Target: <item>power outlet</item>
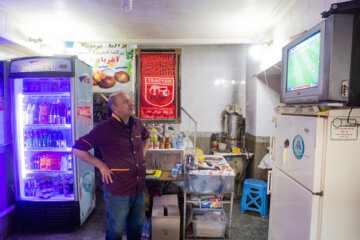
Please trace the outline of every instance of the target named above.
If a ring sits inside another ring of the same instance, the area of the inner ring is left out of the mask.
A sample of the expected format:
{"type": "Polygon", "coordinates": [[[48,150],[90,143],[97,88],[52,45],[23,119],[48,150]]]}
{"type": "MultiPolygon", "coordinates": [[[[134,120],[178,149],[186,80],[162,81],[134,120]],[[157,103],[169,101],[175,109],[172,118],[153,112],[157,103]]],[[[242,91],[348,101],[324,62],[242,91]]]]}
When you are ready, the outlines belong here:
{"type": "Polygon", "coordinates": [[[347,80],[343,80],[341,83],[341,96],[344,97],[348,97],[349,92],[349,88],[348,84],[349,86],[349,81],[347,80]]]}

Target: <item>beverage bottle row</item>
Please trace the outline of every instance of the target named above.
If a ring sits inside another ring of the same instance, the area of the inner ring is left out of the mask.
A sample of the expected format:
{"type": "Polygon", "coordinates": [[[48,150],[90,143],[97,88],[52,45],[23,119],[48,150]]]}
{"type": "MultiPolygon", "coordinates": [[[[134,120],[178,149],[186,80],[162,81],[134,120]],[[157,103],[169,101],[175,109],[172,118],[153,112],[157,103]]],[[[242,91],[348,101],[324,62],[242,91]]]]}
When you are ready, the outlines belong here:
{"type": "Polygon", "coordinates": [[[31,130],[25,131],[24,141],[25,147],[30,148],[47,147],[60,148],[58,147],[65,148],[67,145],[66,140],[63,135],[64,134],[60,131],[53,131],[41,129],[37,129],[39,130],[31,130]]]}
{"type": "Polygon", "coordinates": [[[72,155],[70,154],[59,153],[47,152],[41,152],[43,153],[36,154],[32,156],[30,168],[33,170],[55,170],[68,171],[72,171],[73,167],[72,160],[72,155]]]}
{"type": "Polygon", "coordinates": [[[69,92],[70,90],[70,82],[58,81],[56,82],[24,82],[23,87],[23,92],[69,92]]]}
{"type": "Polygon", "coordinates": [[[68,198],[74,191],[74,184],[72,175],[59,175],[55,177],[51,176],[45,176],[27,177],[24,182],[24,195],[27,197],[37,197],[49,199],[50,198],[57,195],[63,195],[68,198]]]}
{"type": "Polygon", "coordinates": [[[71,124],[71,108],[66,106],[64,103],[60,103],[54,102],[55,103],[50,103],[46,101],[37,101],[33,102],[31,101],[26,105],[25,120],[25,124],[71,124]]]}

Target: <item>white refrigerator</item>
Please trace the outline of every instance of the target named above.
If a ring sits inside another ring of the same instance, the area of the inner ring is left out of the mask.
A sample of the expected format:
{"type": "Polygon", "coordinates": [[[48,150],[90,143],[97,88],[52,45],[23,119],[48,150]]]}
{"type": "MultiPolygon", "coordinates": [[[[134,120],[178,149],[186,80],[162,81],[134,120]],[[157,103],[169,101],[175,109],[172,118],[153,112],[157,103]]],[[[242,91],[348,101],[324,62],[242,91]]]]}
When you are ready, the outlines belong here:
{"type": "Polygon", "coordinates": [[[271,153],[274,161],[274,165],[270,183],[271,197],[269,229],[268,240],[305,240],[309,239],[336,240],[342,239],[351,240],[360,240],[360,142],[358,134],[358,125],[360,121],[360,109],[352,109],[348,108],[322,112],[321,116],[317,114],[307,116],[303,115],[277,115],[275,132],[272,138],[271,153]]]}

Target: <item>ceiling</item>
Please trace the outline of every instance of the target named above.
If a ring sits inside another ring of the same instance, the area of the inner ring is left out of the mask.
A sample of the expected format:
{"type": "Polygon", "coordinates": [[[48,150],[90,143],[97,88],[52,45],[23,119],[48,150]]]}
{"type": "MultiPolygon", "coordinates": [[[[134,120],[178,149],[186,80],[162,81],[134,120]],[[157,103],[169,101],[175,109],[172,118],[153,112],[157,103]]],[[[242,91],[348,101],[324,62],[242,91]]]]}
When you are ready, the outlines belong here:
{"type": "Polygon", "coordinates": [[[22,25],[21,31],[24,31],[24,36],[35,38],[43,36],[62,41],[106,41],[126,43],[149,44],[214,44],[237,43],[253,43],[259,41],[259,36],[273,27],[281,16],[289,9],[295,0],[133,0],[133,10],[128,12],[122,11],[122,0],[0,0],[0,7],[7,15],[17,19],[22,25]]]}

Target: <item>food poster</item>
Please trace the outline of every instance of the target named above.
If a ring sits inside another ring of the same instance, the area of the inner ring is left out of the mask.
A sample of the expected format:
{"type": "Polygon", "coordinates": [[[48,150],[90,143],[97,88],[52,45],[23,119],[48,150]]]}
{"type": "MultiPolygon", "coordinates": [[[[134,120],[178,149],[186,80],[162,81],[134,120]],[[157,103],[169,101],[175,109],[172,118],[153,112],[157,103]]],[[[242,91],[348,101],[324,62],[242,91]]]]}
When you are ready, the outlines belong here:
{"type": "Polygon", "coordinates": [[[77,55],[79,59],[93,67],[93,78],[92,82],[93,86],[93,92],[104,93],[113,93],[121,90],[130,93],[134,92],[134,81],[135,75],[134,66],[134,51],[137,45],[132,45],[112,43],[92,43],[83,42],[79,43],[75,43],[66,48],[66,52],[72,54],[77,55]]]}
{"type": "Polygon", "coordinates": [[[141,54],[140,59],[140,79],[141,83],[140,92],[140,119],[176,119],[177,104],[176,106],[177,97],[176,70],[176,54],[141,54]]]}

